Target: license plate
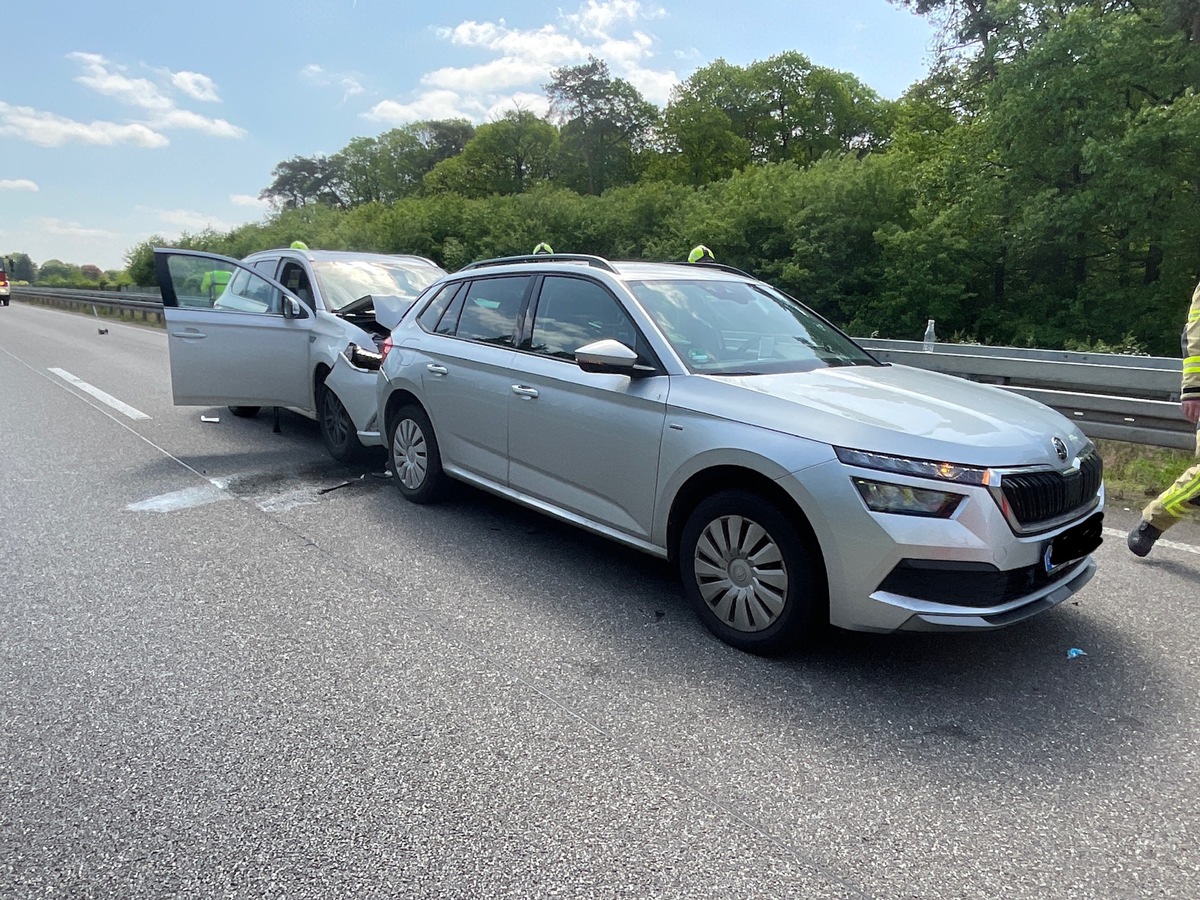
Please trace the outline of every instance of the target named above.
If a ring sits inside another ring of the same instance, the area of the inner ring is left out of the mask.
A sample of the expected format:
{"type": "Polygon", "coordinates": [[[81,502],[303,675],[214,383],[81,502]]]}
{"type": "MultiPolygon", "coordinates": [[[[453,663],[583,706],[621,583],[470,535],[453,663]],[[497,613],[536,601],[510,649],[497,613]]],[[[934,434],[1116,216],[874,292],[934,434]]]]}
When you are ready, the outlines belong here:
{"type": "Polygon", "coordinates": [[[1082,558],[1097,549],[1102,544],[1102,527],[1103,513],[1097,513],[1057,536],[1048,544],[1043,557],[1045,569],[1049,571],[1062,565],[1082,558]]]}

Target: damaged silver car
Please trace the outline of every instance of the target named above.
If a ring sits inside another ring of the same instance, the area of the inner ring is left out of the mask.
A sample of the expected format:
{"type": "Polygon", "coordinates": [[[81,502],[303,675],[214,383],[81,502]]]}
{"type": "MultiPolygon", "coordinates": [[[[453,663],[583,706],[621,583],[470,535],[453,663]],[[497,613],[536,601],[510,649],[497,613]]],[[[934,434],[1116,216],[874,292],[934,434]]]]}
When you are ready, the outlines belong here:
{"type": "Polygon", "coordinates": [[[422,291],[446,273],[426,257],[287,248],[256,253],[240,261],[214,254],[158,247],[154,253],[168,333],[173,399],[176,405],[228,405],[235,416],[253,417],[264,407],[286,407],[317,420],[330,455],[344,463],[359,459],[366,447],[382,442],[375,421],[377,374],[368,367],[346,365],[342,353],[351,343],[369,355],[385,338],[422,291]]]}

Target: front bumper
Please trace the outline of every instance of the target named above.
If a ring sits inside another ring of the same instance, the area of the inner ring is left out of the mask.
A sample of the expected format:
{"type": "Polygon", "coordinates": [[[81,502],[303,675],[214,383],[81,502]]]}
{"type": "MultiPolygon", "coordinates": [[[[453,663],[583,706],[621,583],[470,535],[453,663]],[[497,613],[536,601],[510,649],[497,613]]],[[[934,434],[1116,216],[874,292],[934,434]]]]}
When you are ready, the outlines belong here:
{"type": "MultiPolygon", "coordinates": [[[[1076,593],[1090,580],[1096,569],[1090,554],[1058,561],[1055,548],[1072,544],[1071,536],[1088,523],[1098,535],[1105,495],[1102,486],[1094,503],[1060,526],[1038,534],[1016,535],[995,500],[984,487],[955,485],[952,489],[965,497],[949,519],[869,511],[851,481],[856,476],[877,478],[879,474],[834,462],[798,472],[780,482],[795,498],[808,517],[820,545],[828,577],[831,624],[844,629],[879,632],[910,631],[974,631],[1001,628],[1042,613],[1076,593]]],[[[928,480],[898,478],[900,482],[919,488],[933,487],[928,480]]]]}

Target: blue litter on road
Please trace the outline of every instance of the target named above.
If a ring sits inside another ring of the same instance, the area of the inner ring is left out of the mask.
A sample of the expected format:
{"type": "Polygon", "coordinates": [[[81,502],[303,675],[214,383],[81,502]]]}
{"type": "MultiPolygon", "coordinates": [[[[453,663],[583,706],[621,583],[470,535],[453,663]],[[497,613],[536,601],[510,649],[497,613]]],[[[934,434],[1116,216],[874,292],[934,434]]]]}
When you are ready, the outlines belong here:
{"type": "Polygon", "coordinates": [[[1077,648],[1072,648],[1067,651],[1067,659],[1073,659],[1078,657],[1087,656],[1086,652],[1081,649],[1077,648]]]}

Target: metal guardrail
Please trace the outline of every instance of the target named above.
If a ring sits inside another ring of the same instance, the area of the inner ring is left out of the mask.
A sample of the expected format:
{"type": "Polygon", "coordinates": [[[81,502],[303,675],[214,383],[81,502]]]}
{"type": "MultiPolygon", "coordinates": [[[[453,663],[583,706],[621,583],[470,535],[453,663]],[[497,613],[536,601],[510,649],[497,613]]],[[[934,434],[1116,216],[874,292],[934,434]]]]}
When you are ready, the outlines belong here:
{"type": "MultiPolygon", "coordinates": [[[[1196,448],[1195,430],[1179,411],[1180,359],[939,343],[929,352],[924,351],[922,342],[858,338],[857,342],[881,360],[945,373],[1010,389],[1050,406],[1076,422],[1088,436],[1192,451],[1196,448]]],[[[104,308],[162,322],[161,295],[140,288],[138,293],[12,286],[13,299],[84,311],[104,308]]]]}
{"type": "Polygon", "coordinates": [[[161,294],[154,289],[139,288],[137,292],[72,289],[68,288],[45,288],[34,286],[20,286],[12,285],[11,290],[12,299],[65,309],[86,312],[102,309],[106,311],[115,311],[143,321],[153,321],[162,324],[163,318],[161,294]]]}
{"type": "Polygon", "coordinates": [[[1196,450],[1195,428],[1182,415],[1179,405],[1181,366],[1180,359],[938,343],[932,351],[925,352],[921,341],[857,339],[880,360],[937,371],[1003,387],[1046,404],[1076,422],[1091,437],[1188,450],[1196,450]]]}

